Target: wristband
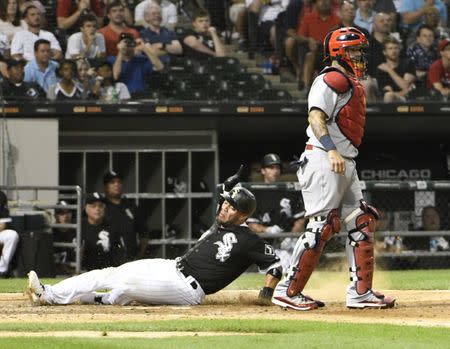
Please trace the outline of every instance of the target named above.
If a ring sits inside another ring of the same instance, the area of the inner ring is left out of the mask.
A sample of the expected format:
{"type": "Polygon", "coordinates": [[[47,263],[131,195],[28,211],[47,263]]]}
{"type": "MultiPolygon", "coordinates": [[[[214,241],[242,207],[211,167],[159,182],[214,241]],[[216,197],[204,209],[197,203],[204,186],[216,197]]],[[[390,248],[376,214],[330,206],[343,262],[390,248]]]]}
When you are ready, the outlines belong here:
{"type": "Polygon", "coordinates": [[[331,150],[335,150],[337,149],[334,143],[329,134],[324,134],[326,135],[321,136],[319,140],[319,141],[327,152],[331,150]]]}

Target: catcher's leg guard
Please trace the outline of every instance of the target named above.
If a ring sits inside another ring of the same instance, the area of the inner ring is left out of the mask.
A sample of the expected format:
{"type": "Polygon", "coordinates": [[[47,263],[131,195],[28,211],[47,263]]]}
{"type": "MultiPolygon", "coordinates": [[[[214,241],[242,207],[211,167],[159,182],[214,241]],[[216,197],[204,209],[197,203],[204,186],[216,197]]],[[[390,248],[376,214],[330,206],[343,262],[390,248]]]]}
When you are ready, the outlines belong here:
{"type": "Polygon", "coordinates": [[[374,240],[375,220],[379,217],[377,210],[361,199],[361,205],[359,209],[351,213],[344,221],[348,225],[354,218],[355,228],[351,229],[348,234],[346,248],[350,274],[350,281],[355,282],[356,286],[355,288],[358,294],[363,294],[372,288],[372,283],[374,267],[374,240]]]}
{"type": "Polygon", "coordinates": [[[313,271],[317,265],[326,242],[330,240],[332,236],[340,231],[340,221],[336,208],[329,212],[327,217],[321,216],[311,217],[305,232],[299,239],[296,244],[291,260],[291,269],[288,274],[289,284],[287,290],[287,296],[292,297],[302,292],[313,271]]]}

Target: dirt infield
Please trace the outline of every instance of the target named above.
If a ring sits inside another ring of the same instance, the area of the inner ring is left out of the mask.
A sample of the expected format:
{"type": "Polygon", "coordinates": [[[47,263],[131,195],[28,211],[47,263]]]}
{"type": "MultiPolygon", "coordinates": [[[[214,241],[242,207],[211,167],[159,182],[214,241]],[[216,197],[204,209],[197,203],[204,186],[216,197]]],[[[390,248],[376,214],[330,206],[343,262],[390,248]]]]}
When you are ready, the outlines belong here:
{"type": "Polygon", "coordinates": [[[384,323],[406,325],[450,327],[450,291],[385,291],[397,298],[397,306],[392,309],[381,310],[375,309],[354,310],[346,309],[341,292],[338,296],[330,296],[330,291],[321,289],[307,292],[315,297],[326,302],[326,307],[313,311],[306,312],[286,311],[276,306],[257,304],[257,291],[239,291],[225,290],[207,297],[204,305],[190,307],[180,306],[147,306],[137,305],[121,307],[117,306],[94,306],[82,305],[34,307],[30,305],[27,296],[20,294],[0,294],[0,310],[2,314],[0,322],[64,322],[68,323],[79,322],[108,322],[141,321],[176,319],[204,319],[209,318],[220,319],[291,319],[315,321],[358,323],[384,323]]]}

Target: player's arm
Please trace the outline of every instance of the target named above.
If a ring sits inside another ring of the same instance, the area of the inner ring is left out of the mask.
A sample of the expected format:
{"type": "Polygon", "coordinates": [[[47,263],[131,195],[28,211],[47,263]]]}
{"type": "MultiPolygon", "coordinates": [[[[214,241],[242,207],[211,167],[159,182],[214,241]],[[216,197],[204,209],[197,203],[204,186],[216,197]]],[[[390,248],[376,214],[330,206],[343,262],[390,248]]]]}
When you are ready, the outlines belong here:
{"type": "Polygon", "coordinates": [[[280,233],[284,231],[280,226],[276,225],[270,226],[266,226],[262,224],[258,223],[248,223],[249,229],[256,233],[263,233],[276,234],[280,233]]]}
{"type": "Polygon", "coordinates": [[[313,107],[310,111],[308,117],[308,121],[314,134],[319,141],[327,152],[331,167],[331,170],[339,174],[345,174],[345,161],[339,153],[329,133],[326,123],[327,116],[322,110],[313,107]]]}

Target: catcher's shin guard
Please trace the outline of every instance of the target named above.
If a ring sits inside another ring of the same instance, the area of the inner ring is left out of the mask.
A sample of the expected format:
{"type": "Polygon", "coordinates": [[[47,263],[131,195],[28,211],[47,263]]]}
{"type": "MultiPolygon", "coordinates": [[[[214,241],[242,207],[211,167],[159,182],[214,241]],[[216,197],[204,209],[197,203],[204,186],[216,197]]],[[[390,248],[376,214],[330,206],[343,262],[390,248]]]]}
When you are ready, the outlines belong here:
{"type": "Polygon", "coordinates": [[[287,290],[287,296],[292,297],[303,291],[303,290],[318,262],[326,242],[330,240],[332,236],[340,231],[340,221],[336,208],[329,212],[327,217],[321,216],[311,217],[305,232],[299,239],[296,244],[291,260],[291,269],[288,276],[289,280],[289,284],[287,290]],[[314,228],[321,224],[322,228],[314,228]]]}
{"type": "Polygon", "coordinates": [[[345,219],[345,223],[350,224],[351,219],[355,219],[355,228],[350,230],[347,238],[346,249],[349,266],[350,277],[350,281],[355,282],[356,286],[355,288],[358,294],[363,294],[372,288],[372,283],[374,268],[374,239],[375,221],[379,216],[377,210],[373,207],[367,204],[365,201],[361,200],[361,204],[360,209],[356,210],[345,219]]]}

